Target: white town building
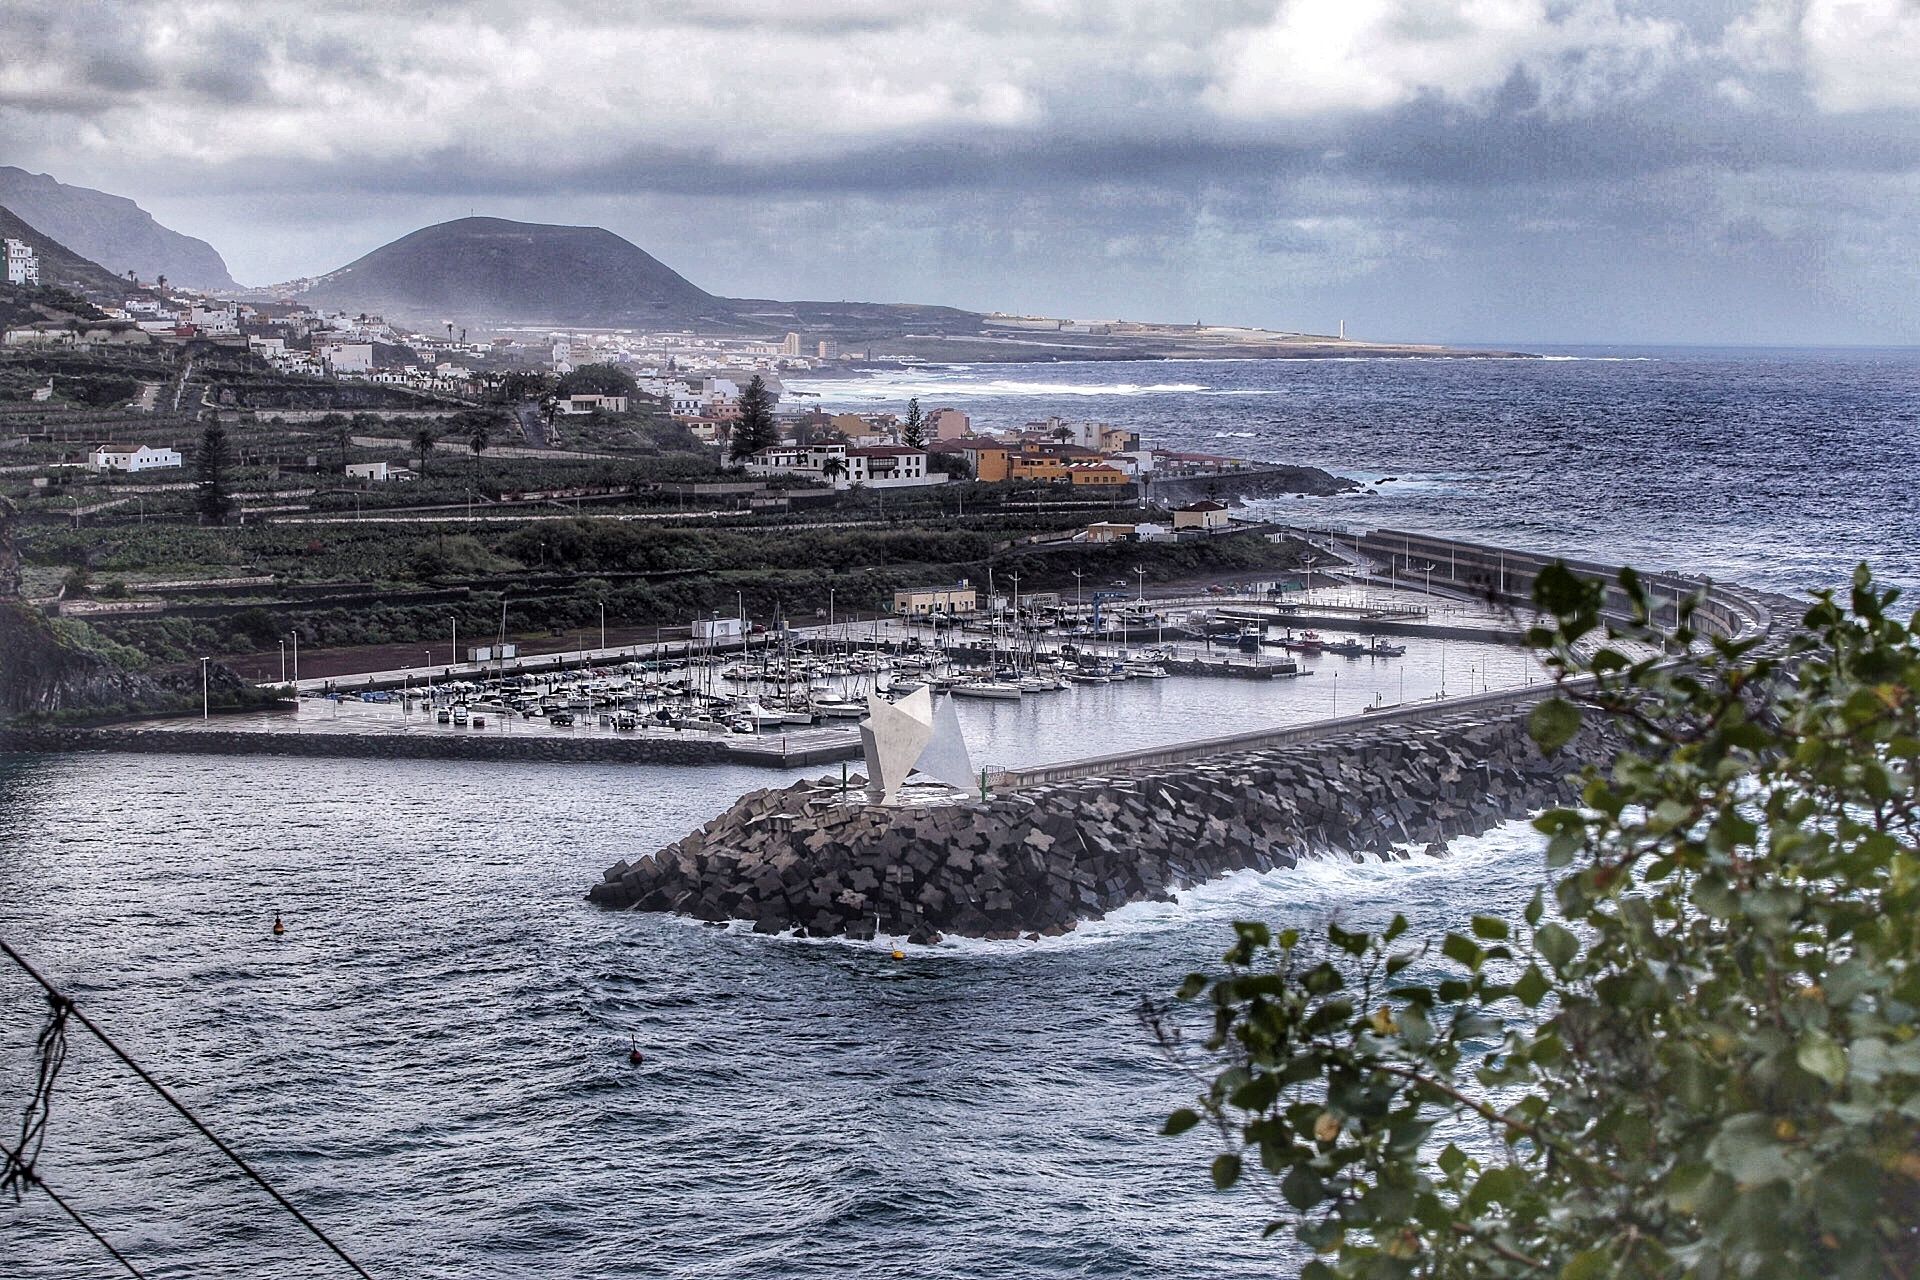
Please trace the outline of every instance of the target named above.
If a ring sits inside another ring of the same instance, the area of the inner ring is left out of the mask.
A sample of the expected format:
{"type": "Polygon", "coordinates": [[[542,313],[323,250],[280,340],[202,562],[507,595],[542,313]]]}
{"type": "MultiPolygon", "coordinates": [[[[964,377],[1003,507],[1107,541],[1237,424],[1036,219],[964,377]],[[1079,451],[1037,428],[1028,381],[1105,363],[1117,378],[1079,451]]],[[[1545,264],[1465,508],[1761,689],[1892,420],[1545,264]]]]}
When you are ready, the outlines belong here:
{"type": "Polygon", "coordinates": [[[334,343],[320,346],[315,353],[333,374],[372,372],[373,367],[373,346],[369,343],[334,343]]]}
{"type": "Polygon", "coordinates": [[[41,279],[36,254],[32,246],[18,239],[6,238],[4,242],[5,258],[5,282],[14,285],[38,285],[41,279]]]}
{"type": "Polygon", "coordinates": [[[144,445],[100,444],[89,453],[88,467],[96,472],[119,471],[132,473],[156,469],[180,468],[183,464],[183,457],[177,450],[170,448],[157,448],[144,445]]]}

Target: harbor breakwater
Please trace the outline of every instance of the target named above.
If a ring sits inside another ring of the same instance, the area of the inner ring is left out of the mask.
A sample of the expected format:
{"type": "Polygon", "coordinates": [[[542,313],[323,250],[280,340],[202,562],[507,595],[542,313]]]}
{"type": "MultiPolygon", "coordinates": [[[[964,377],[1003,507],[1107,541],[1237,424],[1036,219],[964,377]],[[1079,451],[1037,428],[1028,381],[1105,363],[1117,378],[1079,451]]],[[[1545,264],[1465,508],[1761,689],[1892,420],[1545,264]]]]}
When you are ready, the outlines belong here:
{"type": "Polygon", "coordinates": [[[676,912],[709,921],[748,920],[757,931],[869,938],[880,932],[928,944],[949,933],[996,939],[1058,935],[1131,901],[1155,900],[1235,870],[1286,868],[1311,857],[1400,858],[1567,800],[1579,762],[1608,757],[1613,740],[1605,728],[1589,725],[1561,754],[1546,758],[1525,733],[1526,706],[1507,705],[1401,724],[1360,725],[1315,740],[1115,776],[1039,785],[984,799],[886,807],[849,800],[836,779],[752,792],[706,826],[639,862],[615,864],[587,896],[605,908],[676,912]]]}
{"type": "MultiPolygon", "coordinates": [[[[892,807],[851,803],[841,786],[828,780],[751,793],[706,826],[639,862],[615,864],[587,896],[607,908],[674,912],[711,921],[748,920],[757,931],[865,938],[881,932],[928,944],[948,932],[998,939],[1062,933],[1131,901],[1154,900],[1235,870],[1288,868],[1312,856],[1400,858],[1570,800],[1579,764],[1609,760],[1617,746],[1612,727],[1591,722],[1556,757],[1543,756],[1526,732],[1526,715],[1545,688],[1494,695],[1471,708],[1410,707],[1373,718],[1255,735],[1264,741],[1206,740],[1000,775],[1001,794],[970,800],[892,807]]],[[[1512,608],[1522,618],[1546,555],[1394,531],[1319,530],[1329,547],[1402,582],[1440,585],[1512,608]]],[[[1705,634],[1777,644],[1776,621],[1798,607],[1786,599],[1669,573],[1644,574],[1658,622],[1672,624],[1684,597],[1705,588],[1692,625],[1705,634]]],[[[1608,585],[1603,610],[1616,618],[1632,611],[1610,566],[1574,562],[1568,567],[1608,585]]]]}

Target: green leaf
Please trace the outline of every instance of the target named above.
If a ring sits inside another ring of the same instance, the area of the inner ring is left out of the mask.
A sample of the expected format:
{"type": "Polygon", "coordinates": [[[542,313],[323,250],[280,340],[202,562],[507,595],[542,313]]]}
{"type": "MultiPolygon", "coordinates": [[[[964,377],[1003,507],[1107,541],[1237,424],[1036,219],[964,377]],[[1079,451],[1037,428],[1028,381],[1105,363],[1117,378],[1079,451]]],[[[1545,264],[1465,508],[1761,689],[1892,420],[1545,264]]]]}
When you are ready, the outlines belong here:
{"type": "Polygon", "coordinates": [[[1294,1209],[1304,1212],[1320,1203],[1325,1197],[1325,1189],[1322,1181],[1301,1165],[1294,1165],[1281,1180],[1281,1193],[1294,1209]]]}
{"type": "Polygon", "coordinates": [[[1527,725],[1529,734],[1544,753],[1551,755],[1556,753],[1570,741],[1580,729],[1582,719],[1580,709],[1565,699],[1556,697],[1539,703],[1529,715],[1527,725]]]}
{"type": "Polygon", "coordinates": [[[1470,970],[1477,971],[1484,962],[1485,956],[1483,950],[1469,938],[1458,934],[1448,934],[1442,945],[1442,954],[1470,970]]]}
{"type": "Polygon", "coordinates": [[[1544,912],[1543,897],[1542,891],[1536,888],[1525,909],[1524,917],[1527,924],[1531,927],[1539,924],[1544,912]]]}
{"type": "Polygon", "coordinates": [[[1584,1250],[1569,1260],[1559,1271],[1559,1280],[1594,1280],[1612,1274],[1612,1266],[1609,1252],[1604,1247],[1584,1250]]]}
{"type": "Polygon", "coordinates": [[[1508,938],[1510,930],[1506,921],[1497,917],[1485,916],[1474,916],[1471,921],[1471,930],[1476,937],[1492,940],[1503,940],[1508,938]]]}
{"type": "Polygon", "coordinates": [[[1235,1185],[1241,1176],[1242,1166],[1241,1157],[1232,1153],[1223,1153],[1214,1160],[1211,1167],[1212,1180],[1216,1189],[1225,1191],[1235,1185]]]}
{"type": "Polygon", "coordinates": [[[1536,1008],[1551,988],[1550,983],[1538,966],[1530,963],[1521,976],[1513,985],[1513,993],[1527,1008],[1536,1008]]]}
{"type": "Polygon", "coordinates": [[[1739,1184],[1750,1187],[1793,1178],[1795,1170],[1785,1147],[1774,1138],[1772,1118],[1760,1113],[1743,1113],[1732,1117],[1723,1123],[1705,1153],[1710,1164],[1739,1184]]]}
{"type": "Polygon", "coordinates": [[[1564,976],[1568,966],[1578,953],[1579,946],[1577,937],[1571,931],[1560,925],[1550,922],[1535,930],[1534,939],[1536,947],[1557,974],[1564,976]]]}
{"type": "Polygon", "coordinates": [[[1162,1133],[1169,1136],[1179,1135],[1195,1127],[1200,1121],[1201,1117],[1194,1109],[1183,1108],[1170,1113],[1163,1126],[1162,1133]]]}
{"type": "Polygon", "coordinates": [[[1796,1049],[1795,1060],[1804,1070],[1837,1088],[1845,1082],[1848,1064],[1847,1052],[1826,1032],[1811,1027],[1801,1033],[1796,1049]]]}

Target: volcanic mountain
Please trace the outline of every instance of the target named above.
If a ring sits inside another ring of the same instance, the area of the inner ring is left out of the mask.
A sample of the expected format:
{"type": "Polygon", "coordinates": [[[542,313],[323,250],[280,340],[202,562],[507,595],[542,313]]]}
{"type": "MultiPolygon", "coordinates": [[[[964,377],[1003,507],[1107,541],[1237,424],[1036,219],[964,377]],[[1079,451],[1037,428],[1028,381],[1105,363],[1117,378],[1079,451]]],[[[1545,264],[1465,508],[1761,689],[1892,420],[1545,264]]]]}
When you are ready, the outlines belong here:
{"type": "Polygon", "coordinates": [[[37,229],[8,208],[0,206],[0,237],[22,240],[34,248],[42,284],[83,294],[123,297],[132,289],[129,282],[68,248],[37,229]]]}
{"type": "Polygon", "coordinates": [[[62,183],[47,174],[33,174],[13,166],[0,166],[0,202],[28,223],[70,250],[115,272],[135,271],[140,279],[149,282],[164,274],[175,284],[208,291],[236,289],[221,255],[205,242],[164,227],[130,198],[62,183]]]}
{"type": "Polygon", "coordinates": [[[730,305],[700,289],[633,244],[602,228],[523,223],[488,217],[469,217],[417,230],[313,281],[299,296],[306,305],[367,311],[431,328],[449,320],[462,324],[539,324],[618,327],[732,318],[730,305]]]}

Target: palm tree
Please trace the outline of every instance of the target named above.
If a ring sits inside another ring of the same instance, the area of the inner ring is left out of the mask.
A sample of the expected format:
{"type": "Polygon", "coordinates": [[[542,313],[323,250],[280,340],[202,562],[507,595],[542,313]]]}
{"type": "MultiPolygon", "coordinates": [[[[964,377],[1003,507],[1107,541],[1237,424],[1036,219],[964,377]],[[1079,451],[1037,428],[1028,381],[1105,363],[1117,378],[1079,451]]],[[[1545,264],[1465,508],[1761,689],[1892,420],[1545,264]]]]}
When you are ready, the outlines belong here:
{"type": "Polygon", "coordinates": [[[476,459],[484,452],[490,442],[490,429],[488,424],[483,418],[476,418],[468,429],[467,442],[476,459]]]}
{"type": "Polygon", "coordinates": [[[1075,434],[1071,429],[1063,424],[1055,428],[1051,434],[1053,435],[1056,440],[1063,444],[1075,434]]]}
{"type": "Polygon", "coordinates": [[[846,475],[849,469],[847,461],[843,457],[836,455],[830,455],[822,461],[821,470],[822,477],[831,485],[836,480],[846,475]]]}
{"type": "Polygon", "coordinates": [[[421,476],[426,476],[428,469],[428,458],[437,443],[437,438],[430,428],[423,425],[415,434],[412,442],[419,459],[421,476]]]}

